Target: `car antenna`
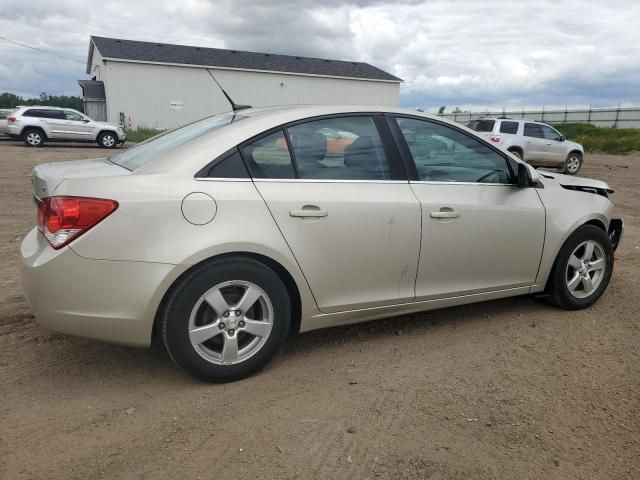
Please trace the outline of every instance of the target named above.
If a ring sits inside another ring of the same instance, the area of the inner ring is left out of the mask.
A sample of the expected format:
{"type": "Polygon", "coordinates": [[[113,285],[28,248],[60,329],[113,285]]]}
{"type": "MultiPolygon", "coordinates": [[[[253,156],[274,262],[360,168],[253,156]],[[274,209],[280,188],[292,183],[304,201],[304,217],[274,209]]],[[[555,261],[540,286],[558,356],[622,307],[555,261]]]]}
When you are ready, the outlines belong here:
{"type": "Polygon", "coordinates": [[[222,87],[209,69],[206,70],[220,89],[230,104],[233,111],[234,112],[246,109],[252,108],[252,106],[248,105],[240,105],[236,104],[222,87]]]}

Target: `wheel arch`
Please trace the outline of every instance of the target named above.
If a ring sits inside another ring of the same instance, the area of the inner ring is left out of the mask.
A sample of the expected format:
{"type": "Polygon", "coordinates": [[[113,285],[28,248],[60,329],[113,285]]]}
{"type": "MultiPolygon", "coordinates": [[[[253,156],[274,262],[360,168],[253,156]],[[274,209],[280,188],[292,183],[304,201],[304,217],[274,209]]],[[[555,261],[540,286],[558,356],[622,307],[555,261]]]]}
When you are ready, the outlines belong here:
{"type": "Polygon", "coordinates": [[[23,140],[25,139],[25,134],[30,131],[35,130],[41,132],[41,133],[46,141],[48,138],[46,131],[41,127],[39,126],[24,126],[20,132],[20,139],[23,140]]]}
{"type": "Polygon", "coordinates": [[[516,151],[523,157],[523,148],[519,146],[515,145],[514,145],[507,147],[507,151],[511,152],[516,151]]]}
{"type": "Polygon", "coordinates": [[[281,263],[274,259],[265,255],[254,252],[244,251],[231,251],[212,256],[198,262],[190,266],[179,274],[165,289],[161,299],[156,309],[151,330],[151,342],[158,338],[157,332],[158,322],[162,312],[171,293],[184,278],[189,275],[192,271],[216,260],[231,257],[240,257],[249,258],[257,261],[272,269],[284,283],[287,290],[292,301],[292,319],[289,334],[289,336],[294,336],[299,332],[301,323],[302,313],[302,302],[300,290],[293,276],[281,263]]]}
{"type": "Polygon", "coordinates": [[[546,280],[545,285],[544,292],[549,294],[550,288],[550,283],[555,273],[557,265],[558,257],[563,248],[569,239],[574,235],[576,231],[582,227],[587,225],[591,225],[601,229],[607,234],[607,228],[601,220],[596,218],[592,218],[577,225],[566,237],[563,241],[560,246],[555,253],[554,259],[553,263],[546,280]]]}

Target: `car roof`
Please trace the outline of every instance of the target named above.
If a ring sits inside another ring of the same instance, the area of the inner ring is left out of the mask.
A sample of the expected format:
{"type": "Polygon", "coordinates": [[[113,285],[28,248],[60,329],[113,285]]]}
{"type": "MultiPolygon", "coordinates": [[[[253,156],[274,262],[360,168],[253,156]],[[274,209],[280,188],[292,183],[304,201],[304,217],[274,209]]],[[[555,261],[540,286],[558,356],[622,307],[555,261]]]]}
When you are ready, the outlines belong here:
{"type": "Polygon", "coordinates": [[[67,107],[44,106],[37,105],[34,105],[24,106],[25,105],[21,106],[15,107],[20,109],[24,108],[25,109],[38,109],[57,110],[75,110],[75,109],[67,107]]]}

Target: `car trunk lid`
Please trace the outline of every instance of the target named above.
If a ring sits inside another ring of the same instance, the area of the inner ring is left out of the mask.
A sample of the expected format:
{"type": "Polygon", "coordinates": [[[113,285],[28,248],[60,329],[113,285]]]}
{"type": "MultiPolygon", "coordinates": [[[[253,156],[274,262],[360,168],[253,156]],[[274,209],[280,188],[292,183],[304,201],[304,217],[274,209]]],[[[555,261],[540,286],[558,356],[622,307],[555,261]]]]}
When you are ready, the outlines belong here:
{"type": "Polygon", "coordinates": [[[111,162],[106,158],[61,162],[49,163],[38,165],[33,169],[32,178],[32,187],[34,196],[39,199],[46,198],[54,195],[56,189],[65,179],[74,178],[87,178],[104,177],[123,176],[130,175],[132,172],[111,162]]]}

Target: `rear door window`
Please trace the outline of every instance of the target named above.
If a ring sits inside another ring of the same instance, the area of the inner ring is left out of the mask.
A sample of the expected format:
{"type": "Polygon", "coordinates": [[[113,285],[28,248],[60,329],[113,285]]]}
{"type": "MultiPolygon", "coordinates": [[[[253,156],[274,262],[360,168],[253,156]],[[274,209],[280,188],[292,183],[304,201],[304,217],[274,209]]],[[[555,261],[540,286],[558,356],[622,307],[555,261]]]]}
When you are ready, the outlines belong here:
{"type": "Polygon", "coordinates": [[[513,134],[517,134],[519,124],[517,123],[519,122],[507,121],[502,121],[500,125],[500,133],[513,134]]]}
{"type": "Polygon", "coordinates": [[[468,128],[478,132],[492,132],[495,124],[495,120],[473,120],[468,124],[468,128]]]}
{"type": "Polygon", "coordinates": [[[301,179],[354,180],[387,180],[391,179],[389,164],[378,129],[372,116],[341,116],[312,121],[292,126],[287,129],[293,150],[293,155],[301,179]]]}

